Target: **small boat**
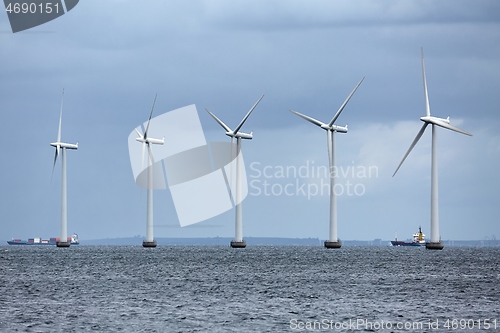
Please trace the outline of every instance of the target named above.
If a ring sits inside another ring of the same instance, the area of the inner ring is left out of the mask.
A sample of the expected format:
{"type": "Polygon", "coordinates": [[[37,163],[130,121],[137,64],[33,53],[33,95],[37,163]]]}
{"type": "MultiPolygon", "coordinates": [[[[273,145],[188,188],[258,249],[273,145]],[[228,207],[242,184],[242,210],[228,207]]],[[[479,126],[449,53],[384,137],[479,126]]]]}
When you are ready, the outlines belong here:
{"type": "MultiPolygon", "coordinates": [[[[56,243],[61,239],[59,238],[51,238],[47,240],[46,239],[36,238],[29,238],[27,241],[19,239],[13,239],[10,241],[6,242],[10,245],[56,245],[56,243]]],[[[78,235],[76,233],[66,239],[69,241],[71,245],[79,245],[78,235]]]]}
{"type": "Polygon", "coordinates": [[[419,226],[419,230],[417,233],[413,234],[413,241],[410,242],[400,241],[397,240],[397,235],[394,241],[391,241],[392,246],[425,246],[426,244],[425,240],[425,236],[422,232],[420,227],[419,226]]]}

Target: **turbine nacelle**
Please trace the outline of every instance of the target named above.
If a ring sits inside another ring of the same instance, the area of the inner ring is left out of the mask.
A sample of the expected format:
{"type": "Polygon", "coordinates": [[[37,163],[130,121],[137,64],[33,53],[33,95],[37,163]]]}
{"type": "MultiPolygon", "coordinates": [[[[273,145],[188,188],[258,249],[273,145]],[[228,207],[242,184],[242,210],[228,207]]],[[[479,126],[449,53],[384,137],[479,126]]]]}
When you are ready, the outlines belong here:
{"type": "Polygon", "coordinates": [[[431,123],[439,125],[439,123],[443,123],[450,124],[450,119],[449,115],[446,119],[430,116],[423,116],[425,117],[421,117],[420,120],[427,123],[431,123]]]}
{"type": "Polygon", "coordinates": [[[334,130],[337,132],[342,133],[346,133],[348,132],[348,128],[347,125],[343,127],[341,126],[335,126],[334,130]]]}
{"type": "Polygon", "coordinates": [[[230,132],[226,132],[226,135],[232,138],[250,139],[254,138],[253,137],[253,132],[249,133],[237,132],[238,133],[230,132]]]}
{"type": "Polygon", "coordinates": [[[78,149],[78,143],[74,144],[65,143],[61,142],[54,142],[49,144],[52,146],[58,148],[59,146],[59,148],[76,149],[74,150],[78,149]]]}
{"type": "Polygon", "coordinates": [[[323,129],[331,131],[334,131],[340,133],[347,133],[348,131],[348,127],[347,125],[343,127],[341,126],[334,125],[330,126],[327,124],[322,124],[320,127],[323,129]]]}
{"type": "Polygon", "coordinates": [[[162,139],[148,138],[144,139],[141,135],[141,137],[136,138],[136,141],[147,144],[156,144],[163,145],[164,143],[164,138],[162,139]]]}

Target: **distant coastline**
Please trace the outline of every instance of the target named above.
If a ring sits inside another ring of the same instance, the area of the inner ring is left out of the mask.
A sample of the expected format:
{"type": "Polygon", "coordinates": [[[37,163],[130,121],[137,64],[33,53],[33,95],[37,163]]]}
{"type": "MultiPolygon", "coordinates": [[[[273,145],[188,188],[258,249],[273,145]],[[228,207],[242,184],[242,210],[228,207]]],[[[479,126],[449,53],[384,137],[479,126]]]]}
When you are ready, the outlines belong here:
{"type": "MultiPolygon", "coordinates": [[[[248,246],[323,246],[324,239],[314,238],[290,238],[268,237],[245,237],[248,246]]],[[[232,237],[214,237],[210,238],[206,238],[156,238],[157,245],[190,245],[188,246],[197,245],[203,246],[212,245],[229,246],[232,237]]],[[[80,239],[80,246],[91,245],[135,245],[142,246],[142,241],[143,237],[138,237],[133,237],[97,239],[91,240],[80,239]]],[[[444,245],[448,247],[458,246],[473,247],[485,247],[500,246],[500,240],[492,239],[494,240],[443,240],[444,245]]],[[[390,246],[390,240],[375,239],[370,241],[360,240],[342,240],[344,246],[390,246]]]]}

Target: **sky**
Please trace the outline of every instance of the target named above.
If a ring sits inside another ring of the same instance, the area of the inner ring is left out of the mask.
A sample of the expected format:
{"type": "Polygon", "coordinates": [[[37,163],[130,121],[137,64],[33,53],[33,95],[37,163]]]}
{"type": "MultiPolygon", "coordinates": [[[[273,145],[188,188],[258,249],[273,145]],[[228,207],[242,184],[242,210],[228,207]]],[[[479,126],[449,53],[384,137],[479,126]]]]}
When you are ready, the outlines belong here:
{"type": "MultiPolygon", "coordinates": [[[[292,109],[328,123],[361,78],[366,77],[335,124],[349,126],[349,133],[336,135],[337,167],[343,173],[337,180],[343,191],[338,197],[338,234],[342,240],[362,240],[408,238],[420,227],[430,237],[430,176],[431,134],[429,128],[394,178],[394,171],[422,125],[419,119],[425,112],[421,65],[421,47],[424,51],[431,115],[451,119],[451,123],[474,134],[470,137],[440,128],[438,134],[440,234],[443,240],[489,239],[500,236],[500,178],[497,173],[500,166],[500,93],[500,3],[496,1],[283,1],[193,1],[143,2],[123,0],[85,0],[65,15],[37,27],[13,34],[5,12],[0,14],[0,118],[3,125],[0,143],[0,240],[59,237],[61,165],[58,161],[51,181],[54,150],[48,143],[56,141],[62,90],[65,89],[62,141],[80,144],[77,151],[68,151],[68,233],[77,232],[82,240],[146,235],[146,191],[135,184],[128,152],[128,134],[147,119],[156,93],[155,116],[195,103],[207,142],[229,142],[222,129],[203,109],[207,108],[233,128],[262,94],[266,94],[241,130],[254,133],[253,139],[242,142],[249,192],[243,203],[243,237],[329,237],[329,193],[313,193],[327,178],[280,173],[280,170],[320,170],[328,164],[325,131],[288,112],[292,109]],[[288,194],[281,192],[288,184],[288,194]]],[[[181,228],[169,189],[155,191],[154,213],[155,237],[234,237],[234,209],[190,227],[181,228]]]]}

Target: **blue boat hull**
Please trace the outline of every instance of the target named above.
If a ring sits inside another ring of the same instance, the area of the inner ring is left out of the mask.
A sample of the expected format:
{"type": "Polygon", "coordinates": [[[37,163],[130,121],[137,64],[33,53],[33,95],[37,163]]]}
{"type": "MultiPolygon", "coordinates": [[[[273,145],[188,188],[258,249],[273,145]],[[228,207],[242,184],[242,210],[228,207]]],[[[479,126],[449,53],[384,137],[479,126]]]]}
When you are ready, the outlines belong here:
{"type": "Polygon", "coordinates": [[[421,247],[425,247],[425,243],[417,243],[411,242],[395,241],[391,241],[392,246],[408,246],[421,247]]]}

